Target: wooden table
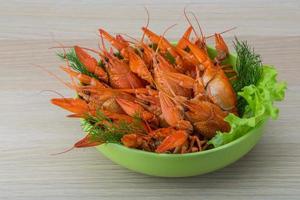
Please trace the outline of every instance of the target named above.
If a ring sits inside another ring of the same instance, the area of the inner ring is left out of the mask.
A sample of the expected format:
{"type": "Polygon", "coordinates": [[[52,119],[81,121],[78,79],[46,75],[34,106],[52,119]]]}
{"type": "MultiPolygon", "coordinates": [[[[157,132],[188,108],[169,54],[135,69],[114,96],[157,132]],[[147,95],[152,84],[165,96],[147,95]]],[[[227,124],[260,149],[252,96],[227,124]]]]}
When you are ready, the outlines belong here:
{"type": "Polygon", "coordinates": [[[8,1],[0,0],[0,60],[1,66],[0,83],[0,132],[1,136],[0,155],[0,199],[136,199],[189,199],[194,198],[201,199],[300,199],[300,105],[300,25],[300,1],[252,1],[242,3],[237,0],[224,1],[206,0],[201,2],[193,1],[125,1],[93,0],[79,1],[8,1]],[[239,28],[224,35],[229,41],[235,34],[241,39],[247,39],[263,57],[264,62],[275,65],[280,73],[280,79],[288,81],[288,89],[285,101],[279,104],[281,117],[276,121],[271,121],[261,141],[249,154],[237,162],[226,168],[210,174],[189,178],[158,178],[134,173],[115,164],[105,158],[93,148],[75,150],[59,156],[50,156],[69,147],[82,136],[78,121],[65,118],[66,112],[49,104],[49,99],[58,96],[53,93],[41,90],[54,90],[66,95],[72,95],[61,83],[36,66],[41,66],[63,77],[57,68],[61,63],[55,54],[55,50],[47,48],[57,45],[57,41],[67,44],[76,44],[97,47],[97,28],[102,27],[113,33],[127,33],[137,38],[142,34],[138,29],[146,23],[146,16],[143,6],[147,6],[150,12],[150,28],[161,33],[167,26],[177,23],[179,24],[167,33],[167,37],[177,39],[187,25],[183,17],[183,8],[188,5],[188,9],[196,13],[207,35],[219,31],[235,26],[239,28]]]}

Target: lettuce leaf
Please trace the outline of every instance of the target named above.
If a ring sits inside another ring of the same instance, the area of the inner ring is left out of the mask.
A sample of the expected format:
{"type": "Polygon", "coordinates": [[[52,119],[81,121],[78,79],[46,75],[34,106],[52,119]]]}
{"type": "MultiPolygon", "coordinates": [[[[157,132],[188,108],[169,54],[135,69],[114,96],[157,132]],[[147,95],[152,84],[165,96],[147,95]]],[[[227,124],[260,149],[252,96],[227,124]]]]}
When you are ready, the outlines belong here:
{"type": "Polygon", "coordinates": [[[271,117],[272,119],[276,119],[279,112],[278,108],[273,105],[274,101],[281,101],[284,99],[285,93],[287,86],[285,82],[277,82],[277,73],[276,69],[270,66],[264,66],[261,78],[256,85],[250,85],[243,88],[238,94],[245,99],[248,103],[245,109],[245,112],[242,118],[239,117],[233,114],[229,114],[225,119],[231,126],[231,130],[227,133],[218,132],[209,142],[210,145],[211,143],[214,147],[218,147],[228,143],[244,135],[260,123],[266,120],[271,117]]]}

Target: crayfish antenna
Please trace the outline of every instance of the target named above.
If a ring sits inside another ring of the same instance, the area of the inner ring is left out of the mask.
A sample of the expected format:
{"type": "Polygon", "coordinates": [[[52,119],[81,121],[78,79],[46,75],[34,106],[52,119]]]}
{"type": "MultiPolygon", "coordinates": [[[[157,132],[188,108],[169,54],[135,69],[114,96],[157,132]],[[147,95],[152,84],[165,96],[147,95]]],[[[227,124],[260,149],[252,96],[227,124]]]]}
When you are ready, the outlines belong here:
{"type": "Polygon", "coordinates": [[[158,41],[157,48],[155,52],[155,56],[158,52],[160,44],[164,38],[167,32],[168,31],[172,28],[176,26],[178,24],[174,24],[166,28],[162,35],[160,36],[160,40],[158,41]]]}
{"type": "Polygon", "coordinates": [[[60,93],[54,90],[49,90],[51,89],[47,90],[42,90],[37,94],[43,94],[41,93],[47,92],[54,93],[65,99],[65,97],[60,93]]]}
{"type": "MultiPolygon", "coordinates": [[[[64,56],[64,57],[66,61],[67,67],[70,71],[71,69],[70,64],[68,58],[67,59],[67,54],[65,50],[65,48],[63,48],[64,56]]],[[[73,77],[70,75],[69,76],[72,82],[72,85],[75,85],[75,81],[73,77]]],[[[61,45],[63,44],[58,43],[61,45]]]]}
{"type": "Polygon", "coordinates": [[[192,28],[193,31],[196,37],[199,38],[198,34],[197,33],[194,28],[194,27],[189,18],[187,15],[186,9],[187,7],[188,6],[184,7],[184,15],[187,21],[192,28]]]}
{"type": "MultiPolygon", "coordinates": [[[[63,56],[66,62],[67,66],[68,69],[71,70],[70,64],[68,58],[67,59],[67,54],[65,48],[65,46],[61,43],[55,40],[54,41],[60,46],[57,48],[62,48],[64,53],[64,54],[63,56]]],[[[75,85],[75,83],[74,78],[70,75],[68,76],[70,77],[72,84],[70,85],[75,85]]],[[[65,84],[68,86],[69,88],[69,84],[65,84]]],[[[73,48],[75,47],[70,47],[73,48]]],[[[72,90],[72,87],[71,88],[72,90]]]]}
{"type": "Polygon", "coordinates": [[[135,44],[135,43],[136,42],[139,42],[137,39],[125,33],[116,33],[116,34],[125,36],[133,40],[136,41],[134,42],[131,41],[125,40],[130,43],[135,44]]]}
{"type": "Polygon", "coordinates": [[[68,152],[74,149],[76,147],[74,146],[70,148],[68,148],[68,149],[58,153],[49,154],[52,156],[60,155],[68,152]]]}
{"type": "MultiPolygon", "coordinates": [[[[61,46],[55,46],[49,47],[49,49],[53,49],[66,48],[64,49],[68,48],[72,49],[73,48],[76,46],[79,46],[77,45],[72,45],[68,46],[62,45],[64,46],[59,45],[61,46]]],[[[97,54],[102,53],[92,48],[88,48],[86,47],[80,46],[80,48],[86,50],[97,54]]]]}
{"type": "Polygon", "coordinates": [[[202,39],[205,39],[204,34],[204,32],[200,25],[199,21],[196,16],[192,11],[189,11],[190,15],[191,13],[192,15],[194,18],[194,19],[196,22],[198,26],[199,30],[201,34],[202,39]]]}
{"type": "MultiPolygon", "coordinates": [[[[147,14],[147,22],[145,27],[148,28],[150,20],[150,15],[148,10],[147,7],[144,7],[145,10],[147,14]]],[[[144,41],[145,36],[145,32],[143,30],[143,34],[141,39],[141,43],[145,42],[144,41]]]]}
{"type": "MultiPolygon", "coordinates": [[[[231,28],[230,28],[219,33],[218,34],[222,35],[223,34],[233,30],[237,29],[237,27],[233,27],[231,28]]],[[[210,35],[204,38],[206,38],[207,39],[212,37],[216,34],[211,34],[213,35],[210,35]]]]}
{"type": "Polygon", "coordinates": [[[99,29],[100,36],[99,34],[101,40],[102,48],[101,48],[99,44],[99,47],[102,52],[106,51],[104,52],[108,52],[107,51],[104,40],[102,31],[101,30],[103,29],[99,29]]]}
{"type": "Polygon", "coordinates": [[[70,87],[70,84],[66,82],[61,78],[59,77],[55,74],[49,70],[39,65],[35,64],[34,66],[39,68],[46,72],[51,76],[53,77],[67,87],[71,89],[73,89],[73,87],[70,87]]]}

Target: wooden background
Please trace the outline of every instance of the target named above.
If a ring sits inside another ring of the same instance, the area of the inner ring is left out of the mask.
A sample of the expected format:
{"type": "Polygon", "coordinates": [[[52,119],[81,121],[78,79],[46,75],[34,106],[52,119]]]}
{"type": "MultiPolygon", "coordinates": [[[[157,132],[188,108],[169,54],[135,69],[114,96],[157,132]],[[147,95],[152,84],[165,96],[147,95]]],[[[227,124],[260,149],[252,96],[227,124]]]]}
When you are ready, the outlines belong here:
{"type": "Polygon", "coordinates": [[[0,0],[0,135],[0,199],[135,199],[189,199],[193,197],[201,199],[300,199],[300,105],[300,68],[300,5],[299,1],[268,0],[258,1],[242,1],[237,0],[223,1],[208,0],[200,1],[144,1],[114,1],[106,0],[64,1],[42,1],[34,0],[10,1],[0,0]],[[127,33],[139,38],[141,33],[139,28],[145,24],[146,16],[143,6],[147,6],[151,14],[150,27],[159,32],[170,25],[178,22],[178,25],[168,32],[168,38],[177,39],[187,25],[183,17],[183,10],[185,6],[196,13],[207,34],[237,26],[237,30],[224,35],[229,41],[235,34],[241,39],[247,39],[263,57],[264,62],[275,65],[280,73],[280,79],[288,81],[288,89],[285,101],[279,104],[281,117],[276,121],[271,121],[261,141],[248,155],[229,167],[207,175],[189,178],[156,178],[135,173],[116,165],[102,156],[94,148],[76,150],[57,156],[49,155],[67,149],[82,136],[78,121],[65,118],[66,112],[49,104],[49,99],[57,96],[41,90],[55,90],[65,95],[72,95],[63,85],[36,66],[42,66],[62,76],[58,69],[60,62],[55,55],[55,50],[47,48],[56,45],[55,40],[67,44],[77,44],[94,47],[98,46],[97,28],[102,27],[113,33],[127,33]]]}

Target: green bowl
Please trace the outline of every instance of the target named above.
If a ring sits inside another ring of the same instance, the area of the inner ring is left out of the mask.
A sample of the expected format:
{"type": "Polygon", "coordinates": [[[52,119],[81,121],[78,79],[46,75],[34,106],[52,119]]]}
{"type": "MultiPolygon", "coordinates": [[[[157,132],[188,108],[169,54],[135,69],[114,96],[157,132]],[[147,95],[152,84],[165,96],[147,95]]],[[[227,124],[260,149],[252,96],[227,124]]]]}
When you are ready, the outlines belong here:
{"type": "Polygon", "coordinates": [[[160,154],[133,149],[131,149],[119,144],[114,144],[110,143],[101,145],[96,147],[102,154],[114,162],[131,170],[148,175],[164,177],[183,177],[200,175],[220,169],[234,162],[242,157],[254,147],[261,137],[262,135],[265,122],[264,122],[250,131],[245,135],[232,142],[217,148],[208,150],[201,152],[182,154],[160,154]]]}
{"type": "MultiPolygon", "coordinates": [[[[232,142],[217,148],[201,152],[184,154],[160,154],[127,148],[127,147],[117,144],[112,144],[110,143],[101,145],[96,147],[102,154],[114,162],[131,170],[148,175],[164,177],[183,177],[199,175],[211,172],[222,168],[234,162],[239,159],[252,149],[262,136],[265,121],[253,129],[243,136],[232,142]]],[[[234,55],[230,55],[226,62],[235,66],[236,58],[234,55]]],[[[211,57],[216,56],[216,51],[212,48],[208,47],[208,51],[211,57]]]]}

